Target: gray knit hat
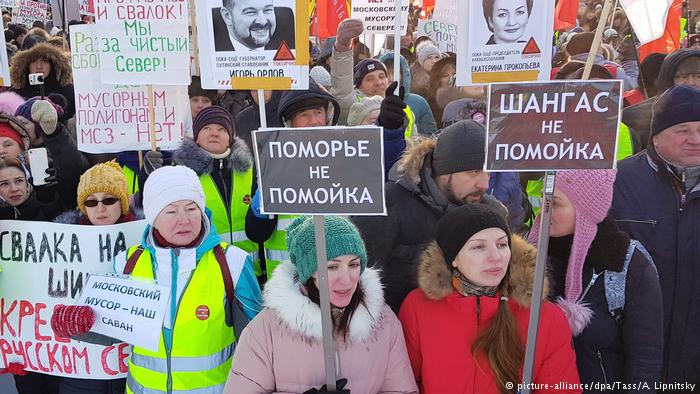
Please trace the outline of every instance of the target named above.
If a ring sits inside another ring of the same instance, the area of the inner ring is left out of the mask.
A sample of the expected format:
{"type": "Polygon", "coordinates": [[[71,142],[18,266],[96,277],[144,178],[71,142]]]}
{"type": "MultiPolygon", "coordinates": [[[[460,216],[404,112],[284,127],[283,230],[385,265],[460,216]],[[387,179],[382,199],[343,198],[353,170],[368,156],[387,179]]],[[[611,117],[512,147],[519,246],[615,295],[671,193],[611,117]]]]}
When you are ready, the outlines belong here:
{"type": "Polygon", "coordinates": [[[417,58],[420,65],[422,66],[425,60],[430,56],[435,54],[439,55],[443,54],[438,47],[431,43],[428,43],[421,45],[417,52],[417,58]]]}
{"type": "Polygon", "coordinates": [[[365,118],[372,112],[376,110],[380,110],[381,105],[383,98],[380,96],[370,96],[372,97],[367,97],[351,105],[348,116],[347,121],[348,126],[355,126],[362,125],[365,118]]]}
{"type": "Polygon", "coordinates": [[[432,166],[435,175],[443,175],[466,171],[482,170],[485,160],[485,155],[486,133],[484,126],[472,120],[465,120],[453,124],[443,129],[438,137],[436,146],[433,153],[432,166]]]}

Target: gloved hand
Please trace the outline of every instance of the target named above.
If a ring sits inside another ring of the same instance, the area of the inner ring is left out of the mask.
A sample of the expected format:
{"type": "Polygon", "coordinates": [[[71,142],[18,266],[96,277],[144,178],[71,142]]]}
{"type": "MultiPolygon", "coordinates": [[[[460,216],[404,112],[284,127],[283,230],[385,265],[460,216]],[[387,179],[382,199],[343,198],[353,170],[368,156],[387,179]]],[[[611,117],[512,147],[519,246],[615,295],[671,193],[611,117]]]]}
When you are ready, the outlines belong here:
{"type": "Polygon", "coordinates": [[[363,33],[364,29],[362,20],[358,19],[345,19],[338,27],[336,38],[335,47],[337,51],[344,52],[352,49],[352,41],[363,33]]]}
{"type": "Polygon", "coordinates": [[[380,106],[380,113],[378,117],[378,124],[389,129],[398,129],[403,126],[406,116],[404,109],[406,105],[404,101],[405,89],[402,85],[399,91],[399,95],[395,96],[393,93],[399,83],[395,80],[387,89],[385,93],[385,97],[380,106]]]}
{"type": "Polygon", "coordinates": [[[152,150],[147,152],[144,157],[144,170],[146,175],[150,175],[154,171],[162,167],[164,162],[163,161],[163,156],[161,152],[159,147],[157,150],[153,151],[152,150]]]}
{"type": "Polygon", "coordinates": [[[58,113],[53,104],[47,100],[37,100],[32,104],[31,111],[31,116],[33,121],[39,123],[43,132],[48,135],[52,135],[57,129],[58,117],[58,113]]]}
{"type": "Polygon", "coordinates": [[[56,199],[57,195],[56,187],[58,184],[56,177],[56,170],[53,166],[54,161],[50,156],[48,159],[49,167],[45,170],[46,176],[44,179],[45,184],[41,185],[35,185],[36,196],[39,201],[46,203],[52,202],[56,199]]]}
{"type": "Polygon", "coordinates": [[[260,199],[260,189],[257,189],[251,201],[250,207],[256,217],[260,219],[270,219],[274,216],[266,214],[265,214],[261,212],[260,199]]]}
{"type": "Polygon", "coordinates": [[[83,305],[57,305],[54,310],[51,320],[51,326],[57,336],[64,338],[69,338],[75,335],[89,332],[95,321],[95,316],[91,307],[83,305]]]}
{"type": "Polygon", "coordinates": [[[350,389],[343,389],[347,384],[347,379],[343,378],[336,381],[336,390],[332,391],[328,391],[328,390],[325,384],[319,389],[313,388],[304,392],[303,394],[319,394],[323,393],[330,394],[350,394],[350,389]]]}
{"type": "Polygon", "coordinates": [[[0,374],[10,373],[10,374],[19,376],[23,376],[27,375],[28,372],[24,369],[24,365],[23,364],[15,363],[9,363],[6,368],[2,369],[0,369],[0,374]]]}

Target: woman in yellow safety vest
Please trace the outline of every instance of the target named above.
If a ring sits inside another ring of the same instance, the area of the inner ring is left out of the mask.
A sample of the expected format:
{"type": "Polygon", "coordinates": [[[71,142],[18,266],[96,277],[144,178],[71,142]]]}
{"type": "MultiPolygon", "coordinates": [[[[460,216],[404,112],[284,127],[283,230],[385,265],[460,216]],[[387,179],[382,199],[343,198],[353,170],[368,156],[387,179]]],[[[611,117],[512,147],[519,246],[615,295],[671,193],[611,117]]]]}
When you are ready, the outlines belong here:
{"type": "MultiPolygon", "coordinates": [[[[127,379],[127,393],[169,393],[190,392],[218,394],[222,392],[230,366],[236,339],[244,327],[260,310],[260,290],[254,274],[251,257],[245,251],[221,241],[205,208],[205,196],[198,178],[193,171],[183,166],[169,166],[154,171],[146,181],[143,202],[147,224],[141,243],[115,258],[115,272],[143,279],[155,280],[170,289],[169,306],[166,310],[157,352],[137,346],[133,347],[127,379]]],[[[65,306],[56,309],[51,321],[52,327],[59,336],[104,343],[107,339],[97,340],[83,336],[91,328],[94,316],[89,306],[65,306]]]]}
{"type": "MultiPolygon", "coordinates": [[[[246,144],[239,138],[235,137],[233,122],[230,114],[223,107],[211,106],[201,110],[195,118],[193,124],[193,138],[185,138],[180,147],[173,152],[173,163],[183,165],[193,170],[199,178],[206,198],[206,206],[212,213],[212,222],[222,240],[238,247],[251,254],[254,261],[257,260],[258,245],[247,238],[245,232],[245,217],[251,200],[253,180],[252,157],[246,144]]],[[[144,160],[144,168],[147,176],[154,168],[159,168],[163,162],[159,152],[151,151],[146,154],[144,160]]]]}

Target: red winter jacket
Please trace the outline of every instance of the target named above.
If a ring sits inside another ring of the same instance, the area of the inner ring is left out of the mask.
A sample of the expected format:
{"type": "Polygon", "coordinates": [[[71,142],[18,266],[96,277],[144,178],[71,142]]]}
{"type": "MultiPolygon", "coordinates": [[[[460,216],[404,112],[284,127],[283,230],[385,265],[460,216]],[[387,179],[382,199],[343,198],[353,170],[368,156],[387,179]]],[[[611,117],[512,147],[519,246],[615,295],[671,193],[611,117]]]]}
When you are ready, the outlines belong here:
{"type": "MultiPolygon", "coordinates": [[[[452,275],[438,246],[433,243],[429,252],[424,254],[419,270],[419,288],[411,292],[403,303],[399,314],[415,378],[422,393],[485,394],[499,393],[488,359],[481,351],[475,360],[472,354],[472,346],[480,329],[488,327],[497,310],[500,297],[475,296],[465,297],[453,290],[451,282],[452,275]]],[[[570,328],[562,310],[548,302],[543,302],[542,306],[533,378],[533,383],[540,385],[533,393],[581,393],[570,328]]],[[[522,342],[526,342],[529,317],[529,305],[532,288],[536,251],[515,235],[513,241],[510,278],[512,290],[509,306],[517,321],[522,342]]],[[[518,382],[514,382],[514,393],[517,389],[518,382]]]]}

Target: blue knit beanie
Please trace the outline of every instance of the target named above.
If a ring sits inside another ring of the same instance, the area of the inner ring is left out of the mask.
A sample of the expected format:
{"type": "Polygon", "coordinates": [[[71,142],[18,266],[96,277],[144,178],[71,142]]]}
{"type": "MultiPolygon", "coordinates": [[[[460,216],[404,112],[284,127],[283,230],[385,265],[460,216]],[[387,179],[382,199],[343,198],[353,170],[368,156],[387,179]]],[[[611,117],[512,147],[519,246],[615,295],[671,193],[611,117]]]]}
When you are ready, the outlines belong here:
{"type": "Polygon", "coordinates": [[[651,136],[657,135],[668,128],[681,123],[696,121],[700,121],[700,91],[693,86],[679,85],[666,90],[653,105],[652,112],[651,136]]]}
{"type": "MultiPolygon", "coordinates": [[[[296,266],[300,282],[304,284],[310,279],[317,270],[314,219],[309,216],[303,216],[296,219],[287,227],[287,246],[291,261],[296,266]]],[[[337,216],[325,216],[326,261],[329,261],[337,257],[345,255],[355,255],[361,258],[361,269],[363,273],[367,263],[367,256],[365,247],[357,228],[347,219],[337,216]]]]}

